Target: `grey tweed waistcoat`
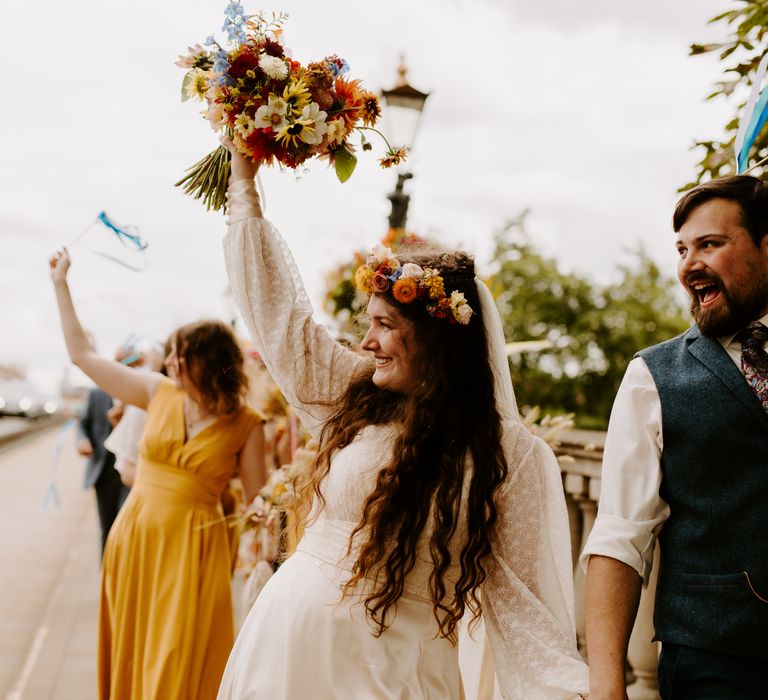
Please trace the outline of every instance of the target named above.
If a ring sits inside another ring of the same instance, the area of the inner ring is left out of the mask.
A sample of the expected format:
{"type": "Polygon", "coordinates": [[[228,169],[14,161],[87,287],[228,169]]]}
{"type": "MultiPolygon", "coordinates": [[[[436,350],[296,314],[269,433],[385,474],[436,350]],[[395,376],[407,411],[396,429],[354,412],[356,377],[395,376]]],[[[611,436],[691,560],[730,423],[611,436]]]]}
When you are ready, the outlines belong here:
{"type": "Polygon", "coordinates": [[[670,516],[659,537],[661,558],[654,619],[657,640],[736,655],[768,659],[768,415],[740,372],[718,341],[702,336],[696,326],[681,336],[640,352],[655,382],[661,401],[663,440],[661,497],[670,505],[670,516]]]}

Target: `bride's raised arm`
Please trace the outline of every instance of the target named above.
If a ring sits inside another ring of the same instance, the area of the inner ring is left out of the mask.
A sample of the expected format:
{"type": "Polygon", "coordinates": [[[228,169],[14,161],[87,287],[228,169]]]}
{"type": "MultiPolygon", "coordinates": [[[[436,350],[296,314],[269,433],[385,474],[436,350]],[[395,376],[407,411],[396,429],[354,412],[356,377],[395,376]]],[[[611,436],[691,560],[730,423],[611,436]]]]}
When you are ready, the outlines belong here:
{"type": "Polygon", "coordinates": [[[224,242],[225,262],[234,298],[256,348],[277,385],[297,412],[305,428],[315,435],[331,410],[329,404],[338,399],[365,359],[334,340],[326,328],[312,320],[312,308],[288,246],[275,227],[263,217],[254,183],[256,167],[233,150],[232,171],[228,194],[229,226],[224,242]]]}

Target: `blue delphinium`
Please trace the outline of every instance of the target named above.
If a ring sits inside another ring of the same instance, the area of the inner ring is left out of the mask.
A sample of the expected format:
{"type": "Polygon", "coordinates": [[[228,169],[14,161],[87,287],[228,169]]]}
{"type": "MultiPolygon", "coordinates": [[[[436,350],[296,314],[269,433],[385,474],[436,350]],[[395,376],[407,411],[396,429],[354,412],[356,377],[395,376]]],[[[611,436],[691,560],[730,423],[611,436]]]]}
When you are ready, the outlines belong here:
{"type": "Polygon", "coordinates": [[[241,4],[237,1],[233,0],[228,5],[225,11],[225,21],[222,29],[227,35],[228,40],[232,43],[236,45],[246,41],[246,35],[244,27],[248,17],[244,14],[244,10],[241,4]]]}

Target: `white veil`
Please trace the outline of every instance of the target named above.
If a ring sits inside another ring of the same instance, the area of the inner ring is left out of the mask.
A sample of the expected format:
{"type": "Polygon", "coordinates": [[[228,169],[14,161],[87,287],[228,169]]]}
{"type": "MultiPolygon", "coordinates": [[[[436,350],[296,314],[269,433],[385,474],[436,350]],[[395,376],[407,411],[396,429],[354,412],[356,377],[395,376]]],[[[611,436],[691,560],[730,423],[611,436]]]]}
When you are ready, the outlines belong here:
{"type": "Polygon", "coordinates": [[[484,329],[488,346],[489,359],[494,377],[494,386],[497,408],[502,419],[519,419],[519,414],[515,398],[506,351],[506,342],[502,322],[494,299],[489,289],[482,280],[476,277],[476,286],[480,302],[480,311],[483,319],[484,329]]]}
{"type": "MultiPolygon", "coordinates": [[[[545,543],[540,554],[542,589],[539,593],[539,610],[553,621],[553,628],[562,630],[564,635],[573,637],[573,653],[576,657],[570,540],[559,465],[553,453],[547,448],[538,450],[537,463],[543,495],[540,514],[545,543]]],[[[520,659],[508,659],[505,667],[497,670],[492,646],[504,649],[499,629],[487,627],[484,614],[470,636],[467,629],[468,615],[463,619],[459,631],[459,662],[467,700],[501,700],[500,683],[508,688],[521,682],[517,675],[523,670],[520,659]]],[[[502,421],[514,422],[523,434],[528,433],[518,413],[508,362],[502,322],[492,295],[486,285],[478,279],[476,283],[491,367],[493,372],[496,403],[502,421]]],[[[578,682],[577,675],[581,674],[586,689],[586,667],[579,668],[579,661],[552,649],[553,668],[550,677],[552,693],[535,697],[566,697],[556,692],[578,682]]],[[[512,571],[509,577],[509,586],[519,594],[520,600],[531,600],[531,593],[512,571]]],[[[517,620],[515,610],[509,610],[506,622],[512,620],[530,628],[536,624],[535,619],[517,620]]],[[[529,670],[526,683],[531,683],[533,674],[529,670]]],[[[516,458],[508,451],[507,458],[510,463],[516,458]]],[[[547,693],[542,684],[537,691],[547,693]]],[[[576,692],[567,697],[577,697],[576,692]]]]}

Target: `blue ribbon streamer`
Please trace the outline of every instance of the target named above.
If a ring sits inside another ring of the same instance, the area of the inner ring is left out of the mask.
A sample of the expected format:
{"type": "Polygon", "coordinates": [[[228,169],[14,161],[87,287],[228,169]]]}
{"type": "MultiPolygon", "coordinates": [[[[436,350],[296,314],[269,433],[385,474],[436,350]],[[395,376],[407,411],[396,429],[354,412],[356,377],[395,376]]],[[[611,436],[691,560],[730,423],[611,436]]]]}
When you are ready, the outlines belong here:
{"type": "Polygon", "coordinates": [[[122,244],[131,244],[140,251],[144,250],[148,247],[148,243],[142,240],[138,234],[127,229],[134,227],[125,227],[121,228],[111,221],[105,212],[101,211],[98,216],[98,220],[105,226],[114,232],[122,244]]]}
{"type": "Polygon", "coordinates": [[[744,172],[747,168],[750,149],[759,134],[762,127],[768,118],[768,89],[764,89],[761,94],[754,108],[747,128],[744,137],[744,141],[738,154],[737,169],[738,174],[744,172]]]}
{"type": "Polygon", "coordinates": [[[734,144],[734,149],[736,160],[736,173],[748,172],[749,152],[768,116],[768,89],[761,92],[761,87],[768,72],[768,51],[762,56],[752,81],[752,86],[740,120],[734,144]]]}

